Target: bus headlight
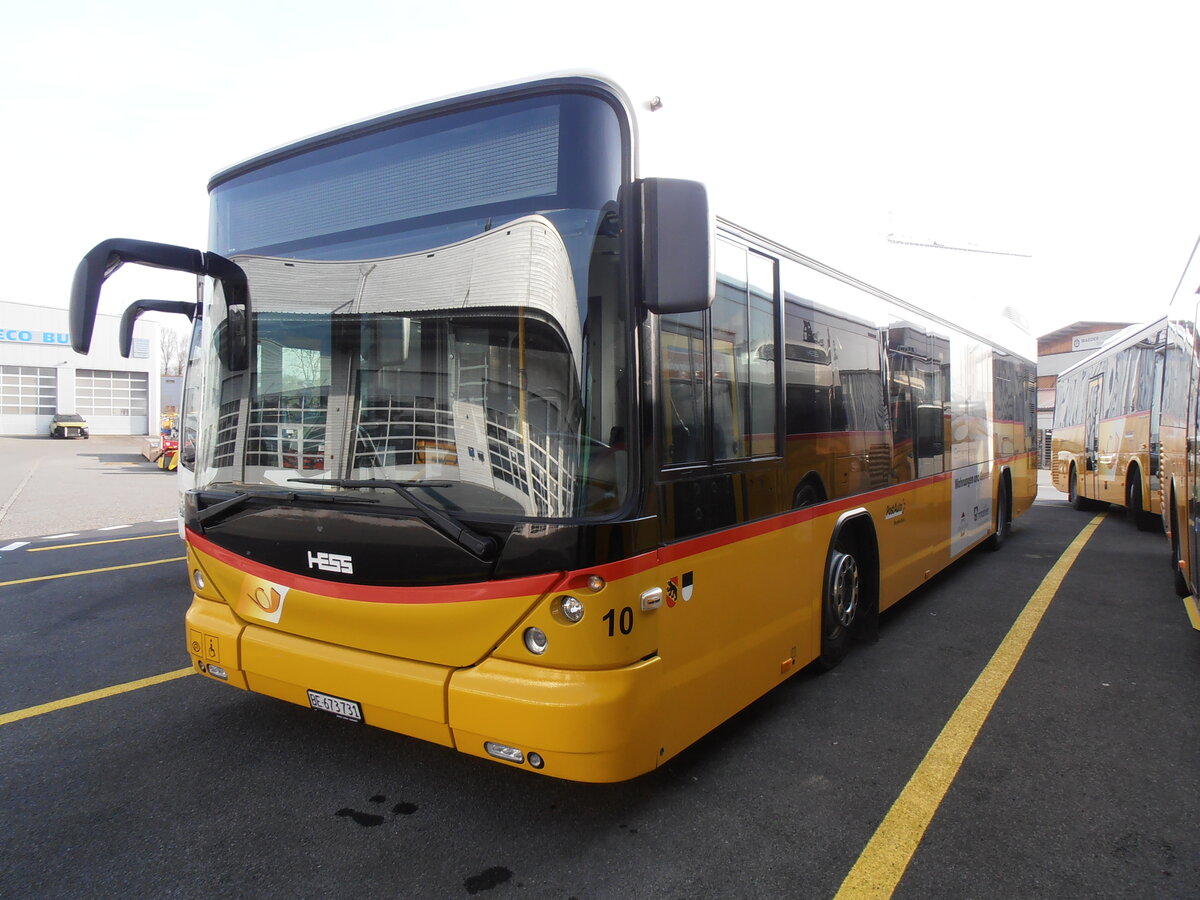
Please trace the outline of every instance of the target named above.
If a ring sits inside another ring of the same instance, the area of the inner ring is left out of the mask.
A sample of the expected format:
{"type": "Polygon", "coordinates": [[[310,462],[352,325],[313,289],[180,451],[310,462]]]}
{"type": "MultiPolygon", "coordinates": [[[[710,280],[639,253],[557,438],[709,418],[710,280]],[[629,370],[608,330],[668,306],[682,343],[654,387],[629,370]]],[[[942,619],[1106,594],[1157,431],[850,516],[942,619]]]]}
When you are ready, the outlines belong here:
{"type": "Polygon", "coordinates": [[[530,627],[525,630],[523,637],[526,648],[534,655],[541,655],[546,652],[548,645],[548,639],[544,631],[536,627],[530,627]]]}
{"type": "Polygon", "coordinates": [[[198,569],[193,571],[193,581],[197,590],[203,590],[205,587],[205,580],[201,571],[198,569]]]}
{"type": "Polygon", "coordinates": [[[583,618],[585,610],[581,601],[572,596],[563,596],[558,601],[559,609],[564,619],[570,623],[577,623],[583,618]]]}

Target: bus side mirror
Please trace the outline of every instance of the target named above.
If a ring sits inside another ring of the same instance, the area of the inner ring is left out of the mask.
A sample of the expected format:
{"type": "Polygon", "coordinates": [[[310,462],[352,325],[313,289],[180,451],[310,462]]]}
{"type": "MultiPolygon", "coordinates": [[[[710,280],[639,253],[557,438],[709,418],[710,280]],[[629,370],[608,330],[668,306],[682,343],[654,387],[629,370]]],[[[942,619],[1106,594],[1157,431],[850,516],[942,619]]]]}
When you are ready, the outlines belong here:
{"type": "Polygon", "coordinates": [[[228,307],[226,318],[216,329],[214,337],[217,355],[224,367],[231,372],[243,371],[248,367],[250,338],[248,324],[249,320],[247,304],[232,305],[228,307]]]}
{"type": "MultiPolygon", "coordinates": [[[[229,310],[240,309],[241,322],[249,322],[249,291],[245,273],[237,264],[217,254],[173,245],[125,239],[110,239],[99,244],[86,254],[77,267],[72,287],[69,316],[72,347],[78,353],[87,354],[90,348],[102,285],[120,266],[127,262],[214,278],[222,285],[229,310]]],[[[243,369],[248,358],[248,337],[247,328],[236,329],[239,345],[227,346],[224,361],[240,362],[243,369]]],[[[139,303],[165,303],[169,301],[140,301],[127,310],[130,340],[133,322],[145,307],[138,308],[139,303]]],[[[123,352],[128,355],[124,342],[125,320],[123,316],[122,335],[123,352]]],[[[175,312],[185,312],[181,309],[169,309],[175,312]]]]}
{"type": "Polygon", "coordinates": [[[142,299],[135,302],[128,307],[122,317],[119,336],[119,347],[122,357],[129,358],[131,351],[134,326],[137,319],[143,312],[154,311],[183,314],[187,316],[190,320],[194,320],[197,310],[197,304],[192,302],[142,299]]]}
{"type": "Polygon", "coordinates": [[[709,206],[706,188],[699,182],[675,179],[649,178],[641,182],[643,245],[643,304],[652,311],[661,314],[693,312],[708,309],[715,295],[714,220],[709,206]]]}

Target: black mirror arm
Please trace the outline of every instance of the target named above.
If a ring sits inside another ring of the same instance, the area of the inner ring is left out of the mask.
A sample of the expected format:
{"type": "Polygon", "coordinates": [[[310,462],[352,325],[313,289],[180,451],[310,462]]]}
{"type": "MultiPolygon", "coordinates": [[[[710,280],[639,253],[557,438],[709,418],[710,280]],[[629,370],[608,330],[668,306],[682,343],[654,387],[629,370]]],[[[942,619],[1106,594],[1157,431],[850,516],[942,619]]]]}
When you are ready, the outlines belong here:
{"type": "Polygon", "coordinates": [[[223,282],[230,304],[248,304],[249,291],[244,271],[233,262],[217,254],[174,245],[126,239],[109,239],[98,244],[84,256],[77,267],[72,287],[70,310],[70,328],[72,345],[76,352],[85,354],[89,351],[102,284],[123,264],[131,263],[213,277],[223,282]]]}
{"type": "Polygon", "coordinates": [[[143,312],[154,311],[183,314],[193,321],[197,311],[197,304],[193,302],[146,299],[141,299],[133,303],[127,308],[122,317],[119,336],[119,347],[122,357],[129,358],[131,354],[132,341],[135,322],[143,312]]]}

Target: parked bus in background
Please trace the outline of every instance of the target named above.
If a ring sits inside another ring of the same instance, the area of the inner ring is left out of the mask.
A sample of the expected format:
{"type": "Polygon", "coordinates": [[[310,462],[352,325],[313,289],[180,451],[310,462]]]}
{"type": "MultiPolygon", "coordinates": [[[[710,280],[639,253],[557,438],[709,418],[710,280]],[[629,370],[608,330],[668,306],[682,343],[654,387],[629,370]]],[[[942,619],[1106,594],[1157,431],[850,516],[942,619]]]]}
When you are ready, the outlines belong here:
{"type": "Polygon", "coordinates": [[[213,177],[209,251],[117,239],[100,244],[81,261],[72,294],[73,345],[86,353],[102,283],[124,261],[177,269],[200,276],[195,345],[180,460],[193,469],[184,518],[193,598],[185,631],[194,667],[208,678],[560,778],[615,782],[654,769],[805,665],[835,666],[857,636],[873,637],[879,613],[979,544],[999,545],[1036,493],[1034,363],[770,240],[710,215],[705,186],[641,173],[635,107],[616,85],[595,76],[562,76],[497,88],[398,112],[275,150],[213,177]]]}
{"type": "Polygon", "coordinates": [[[1166,337],[1166,319],[1160,319],[1148,324],[1130,326],[1108,340],[1100,350],[1061,373],[1057,378],[1055,416],[1052,440],[1052,480],[1058,489],[1067,494],[1076,509],[1087,509],[1111,503],[1125,507],[1129,520],[1145,531],[1160,528],[1162,494],[1159,475],[1160,422],[1166,337]]]}
{"type": "Polygon", "coordinates": [[[1162,415],[1160,471],[1164,501],[1162,519],[1169,540],[1177,593],[1183,597],[1192,626],[1200,631],[1200,612],[1195,597],[1200,591],[1200,496],[1200,470],[1196,456],[1200,438],[1200,334],[1197,329],[1200,294],[1200,246],[1198,242],[1182,275],[1169,306],[1162,415]]]}

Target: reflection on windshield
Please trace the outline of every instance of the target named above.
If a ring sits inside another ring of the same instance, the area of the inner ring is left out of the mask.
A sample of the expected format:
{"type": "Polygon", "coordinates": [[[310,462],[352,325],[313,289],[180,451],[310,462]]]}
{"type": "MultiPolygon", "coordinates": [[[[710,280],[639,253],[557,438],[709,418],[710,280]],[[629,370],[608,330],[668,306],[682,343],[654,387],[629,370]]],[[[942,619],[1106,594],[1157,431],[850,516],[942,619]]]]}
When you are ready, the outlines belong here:
{"type": "Polygon", "coordinates": [[[584,404],[586,342],[571,260],[557,230],[546,218],[530,215],[446,247],[384,259],[332,261],[246,256],[234,258],[249,277],[253,301],[255,346],[251,373],[221,373],[215,441],[204,481],[297,486],[294,479],[365,479],[436,483],[438,488],[415,486],[425,500],[450,509],[518,516],[565,517],[617,503],[617,449],[589,436],[598,424],[610,434],[621,429],[610,413],[588,416],[584,404]]]}

